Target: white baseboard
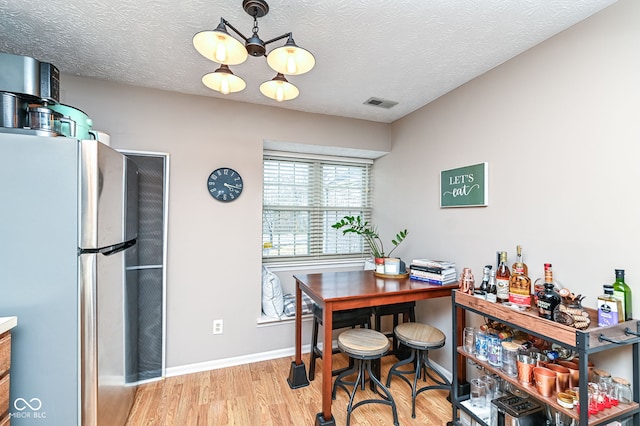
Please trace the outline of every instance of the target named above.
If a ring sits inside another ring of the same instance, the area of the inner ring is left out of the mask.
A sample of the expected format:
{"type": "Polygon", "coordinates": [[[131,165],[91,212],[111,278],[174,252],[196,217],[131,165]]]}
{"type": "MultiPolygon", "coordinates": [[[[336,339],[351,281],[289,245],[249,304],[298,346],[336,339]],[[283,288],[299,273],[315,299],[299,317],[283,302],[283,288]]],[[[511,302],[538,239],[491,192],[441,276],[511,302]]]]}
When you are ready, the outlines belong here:
{"type": "MultiPolygon", "coordinates": [[[[258,362],[291,356],[295,356],[295,347],[259,353],[252,354],[236,357],[217,360],[175,367],[166,368],[166,377],[170,377],[196,373],[258,362]]],[[[435,368],[439,371],[451,382],[452,376],[451,372],[445,369],[441,366],[433,361],[431,361],[435,368]]],[[[310,345],[304,345],[301,353],[306,354],[310,352],[310,345]]],[[[283,372],[285,375],[289,372],[283,372]]],[[[333,343],[335,348],[336,342],[333,343]]]]}

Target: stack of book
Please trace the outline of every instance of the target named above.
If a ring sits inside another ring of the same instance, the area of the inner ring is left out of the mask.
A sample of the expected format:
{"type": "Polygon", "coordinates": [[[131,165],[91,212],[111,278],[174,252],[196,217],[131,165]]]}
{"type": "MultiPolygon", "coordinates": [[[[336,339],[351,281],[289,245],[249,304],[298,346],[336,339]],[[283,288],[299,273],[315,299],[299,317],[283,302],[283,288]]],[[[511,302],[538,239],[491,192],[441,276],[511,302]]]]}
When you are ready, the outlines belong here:
{"type": "Polygon", "coordinates": [[[410,279],[412,279],[427,282],[433,284],[443,285],[457,282],[457,273],[455,263],[447,261],[424,259],[414,259],[410,265],[410,279]]]}

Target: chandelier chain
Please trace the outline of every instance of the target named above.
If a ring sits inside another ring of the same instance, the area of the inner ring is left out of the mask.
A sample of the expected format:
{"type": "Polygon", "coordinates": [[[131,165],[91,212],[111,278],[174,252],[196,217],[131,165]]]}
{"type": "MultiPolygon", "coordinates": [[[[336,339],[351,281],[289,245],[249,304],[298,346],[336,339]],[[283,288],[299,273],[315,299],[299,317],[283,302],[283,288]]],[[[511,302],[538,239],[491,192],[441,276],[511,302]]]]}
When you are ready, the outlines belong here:
{"type": "Polygon", "coordinates": [[[254,18],[253,33],[254,36],[258,36],[258,30],[259,32],[258,23],[256,16],[254,14],[254,18]]]}

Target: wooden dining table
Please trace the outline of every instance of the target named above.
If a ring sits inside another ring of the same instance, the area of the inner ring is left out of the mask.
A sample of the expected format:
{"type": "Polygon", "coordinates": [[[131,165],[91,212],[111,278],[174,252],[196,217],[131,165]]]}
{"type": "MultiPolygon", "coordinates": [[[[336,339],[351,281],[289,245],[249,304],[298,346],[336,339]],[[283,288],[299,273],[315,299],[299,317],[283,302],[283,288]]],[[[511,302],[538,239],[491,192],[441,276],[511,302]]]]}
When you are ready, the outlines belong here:
{"type": "MultiPolygon", "coordinates": [[[[399,277],[379,276],[370,270],[365,271],[333,272],[294,275],[296,282],[295,348],[295,359],[291,365],[288,380],[289,386],[294,389],[309,385],[305,366],[302,360],[302,292],[306,293],[311,299],[323,309],[323,331],[322,336],[323,348],[331,348],[333,339],[332,324],[333,312],[350,309],[386,305],[442,297],[450,298],[452,289],[458,289],[458,284],[439,285],[413,280],[406,276],[399,277]]],[[[315,426],[336,425],[331,411],[332,397],[332,356],[322,356],[322,411],[316,414],[315,426]]]]}

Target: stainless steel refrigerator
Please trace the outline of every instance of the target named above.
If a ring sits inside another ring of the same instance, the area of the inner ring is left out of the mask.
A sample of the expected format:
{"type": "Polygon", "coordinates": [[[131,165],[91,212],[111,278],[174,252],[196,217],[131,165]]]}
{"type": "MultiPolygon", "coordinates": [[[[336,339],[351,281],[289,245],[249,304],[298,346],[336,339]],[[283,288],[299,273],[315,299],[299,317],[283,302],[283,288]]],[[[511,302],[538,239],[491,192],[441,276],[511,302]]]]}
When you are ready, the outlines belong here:
{"type": "Polygon", "coordinates": [[[135,387],[126,380],[136,372],[136,285],[137,169],[131,161],[116,151],[94,140],[78,140],[67,138],[0,133],[0,316],[18,316],[18,326],[12,330],[12,360],[10,380],[10,413],[12,425],[103,425],[108,426],[124,424],[134,398],[135,387]]]}

